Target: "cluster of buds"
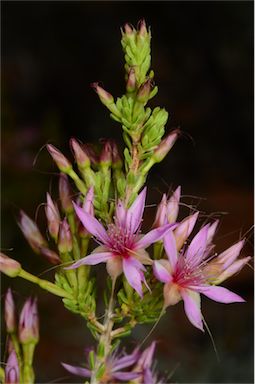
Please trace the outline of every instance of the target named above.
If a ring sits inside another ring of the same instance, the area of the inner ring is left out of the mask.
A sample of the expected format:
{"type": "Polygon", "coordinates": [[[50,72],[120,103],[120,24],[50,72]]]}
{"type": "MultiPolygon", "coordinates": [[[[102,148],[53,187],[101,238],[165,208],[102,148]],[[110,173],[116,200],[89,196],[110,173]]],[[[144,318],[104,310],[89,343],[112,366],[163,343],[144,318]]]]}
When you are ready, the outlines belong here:
{"type": "Polygon", "coordinates": [[[4,379],[4,383],[9,384],[17,384],[23,382],[34,383],[34,374],[32,364],[35,347],[39,340],[39,322],[37,304],[36,299],[29,298],[25,303],[22,309],[18,321],[14,301],[11,289],[9,288],[5,297],[5,305],[4,312],[6,329],[8,336],[8,356],[5,369],[4,379]]]}

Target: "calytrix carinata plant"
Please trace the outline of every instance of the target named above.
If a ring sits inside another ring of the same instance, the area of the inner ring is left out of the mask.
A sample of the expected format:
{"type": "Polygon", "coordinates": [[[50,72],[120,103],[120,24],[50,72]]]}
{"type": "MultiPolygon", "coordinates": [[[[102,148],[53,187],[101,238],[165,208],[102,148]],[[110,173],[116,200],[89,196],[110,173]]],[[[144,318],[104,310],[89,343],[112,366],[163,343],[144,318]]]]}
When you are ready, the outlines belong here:
{"type": "MultiPolygon", "coordinates": [[[[154,73],[151,67],[151,33],[142,19],[137,29],[127,23],[123,29],[121,42],[125,59],[125,74],[126,90],[124,95],[116,99],[96,82],[92,85],[102,103],[110,112],[110,116],[121,125],[125,147],[123,155],[113,139],[100,140],[100,149],[71,137],[70,144],[75,162],[74,166],[54,145],[48,144],[47,148],[59,171],[59,205],[48,192],[45,211],[51,241],[46,240],[35,222],[21,210],[19,221],[20,228],[34,252],[40,254],[55,266],[55,282],[42,279],[26,271],[20,263],[1,253],[0,270],[10,277],[21,277],[62,298],[64,306],[70,311],[83,317],[96,341],[97,345],[89,351],[85,368],[62,363],[69,372],[85,378],[94,384],[99,383],[126,382],[151,384],[161,382],[152,368],[155,342],[143,350],[138,346],[129,354],[119,347],[121,337],[129,335],[136,324],[155,323],[166,312],[166,308],[183,301],[185,314],[194,326],[203,331],[204,320],[201,313],[200,300],[201,294],[221,303],[244,302],[240,296],[218,285],[237,272],[249,261],[250,257],[237,259],[244,245],[244,239],[237,242],[219,255],[215,254],[213,239],[218,225],[218,220],[205,224],[194,236],[193,229],[198,220],[199,213],[195,211],[180,221],[178,215],[182,189],[178,186],[169,198],[164,194],[158,206],[154,222],[149,232],[142,226],[147,190],[145,185],[148,174],[153,165],[162,161],[173,146],[179,134],[178,128],[166,133],[165,128],[169,115],[164,108],[158,107],[152,109],[147,105],[159,90],[154,83],[154,73]],[[102,295],[97,295],[96,270],[95,264],[105,263],[106,288],[104,294],[105,311],[103,319],[98,312],[98,304],[102,295]]],[[[10,328],[13,309],[11,294],[9,290],[6,297],[6,323],[11,342],[6,368],[0,372],[5,383],[19,382],[19,377],[25,378],[28,383],[34,383],[34,374],[31,367],[32,355],[29,361],[29,370],[18,343],[24,343],[21,334],[10,328]]],[[[33,351],[39,337],[36,331],[36,337],[28,338],[33,351]]],[[[27,312],[31,313],[34,302],[30,302],[27,312]]],[[[28,321],[30,335],[33,324],[28,321]]]]}

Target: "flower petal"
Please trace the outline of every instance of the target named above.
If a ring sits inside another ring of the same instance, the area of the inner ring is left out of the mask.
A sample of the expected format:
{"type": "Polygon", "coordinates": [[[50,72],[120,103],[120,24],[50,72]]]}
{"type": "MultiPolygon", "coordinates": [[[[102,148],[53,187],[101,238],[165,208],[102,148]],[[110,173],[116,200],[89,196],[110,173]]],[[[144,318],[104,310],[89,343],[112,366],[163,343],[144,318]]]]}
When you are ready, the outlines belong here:
{"type": "Polygon", "coordinates": [[[214,223],[211,224],[208,229],[207,236],[207,245],[210,245],[212,241],[218,226],[219,222],[219,220],[215,220],[214,223]]]}
{"type": "Polygon", "coordinates": [[[122,381],[128,381],[133,380],[141,376],[141,373],[137,372],[114,372],[113,374],[112,372],[112,377],[115,379],[122,381]]]}
{"type": "Polygon", "coordinates": [[[218,256],[217,259],[219,262],[224,263],[224,268],[226,268],[234,262],[237,257],[238,257],[240,252],[244,245],[245,240],[242,240],[238,242],[230,247],[218,256]]]}
{"type": "Polygon", "coordinates": [[[65,363],[61,363],[62,366],[69,372],[75,375],[83,377],[91,377],[91,373],[88,369],[76,366],[70,365],[65,363]]]}
{"type": "Polygon", "coordinates": [[[108,235],[105,229],[99,221],[91,215],[86,212],[80,207],[77,204],[73,203],[76,213],[83,225],[87,230],[90,233],[94,236],[100,241],[104,244],[107,244],[109,240],[108,235]]]}
{"type": "Polygon", "coordinates": [[[187,316],[190,321],[194,326],[202,331],[203,331],[203,327],[201,309],[201,305],[200,294],[196,292],[192,291],[188,289],[182,289],[181,291],[181,295],[184,301],[184,306],[185,312],[187,316]]]}
{"type": "Polygon", "coordinates": [[[164,247],[170,263],[173,270],[175,267],[178,259],[177,256],[177,251],[175,238],[172,231],[170,230],[166,235],[164,238],[164,247]]]}
{"type": "Polygon", "coordinates": [[[174,223],[176,220],[178,215],[179,209],[179,204],[181,192],[181,186],[178,186],[171,196],[167,204],[167,219],[169,223],[174,223]]]}
{"type": "Polygon", "coordinates": [[[79,267],[82,265],[95,265],[104,262],[108,261],[109,259],[113,257],[113,255],[109,252],[102,252],[98,253],[93,253],[79,260],[70,266],[63,268],[68,270],[70,269],[74,269],[79,267]]]}
{"type": "Polygon", "coordinates": [[[134,364],[137,360],[140,354],[138,348],[136,348],[131,355],[126,355],[118,359],[114,362],[114,366],[112,370],[113,371],[117,371],[124,368],[128,367],[134,364]]]}
{"type": "Polygon", "coordinates": [[[178,225],[174,232],[174,235],[176,240],[176,244],[177,250],[180,250],[192,231],[194,227],[198,217],[199,212],[196,212],[196,213],[187,217],[180,223],[178,225]]]}
{"type": "Polygon", "coordinates": [[[243,268],[245,264],[247,264],[251,257],[248,256],[248,257],[237,260],[223,271],[218,277],[215,282],[215,284],[219,284],[225,280],[238,272],[243,268]]]}
{"type": "Polygon", "coordinates": [[[142,272],[137,268],[137,264],[135,262],[134,264],[134,259],[130,257],[130,258],[127,259],[123,258],[123,271],[129,283],[137,292],[141,297],[143,296],[141,278],[141,274],[142,272]]]}
{"type": "Polygon", "coordinates": [[[186,252],[185,258],[189,265],[190,266],[195,266],[199,265],[202,260],[204,256],[207,244],[207,236],[208,232],[209,224],[207,224],[199,231],[193,239],[188,248],[186,252]]]}
{"type": "Polygon", "coordinates": [[[145,205],[146,193],[146,187],[145,187],[135,200],[131,206],[127,211],[126,220],[126,226],[128,230],[132,233],[136,232],[136,231],[141,223],[145,205]]]}
{"type": "Polygon", "coordinates": [[[145,235],[135,243],[135,249],[146,248],[153,243],[162,239],[169,230],[170,228],[174,229],[177,225],[178,224],[168,224],[163,226],[152,230],[145,235]]]}
{"type": "Polygon", "coordinates": [[[117,224],[116,222],[116,224],[123,228],[125,227],[126,223],[126,216],[127,212],[122,201],[120,199],[117,203],[115,211],[116,217],[117,224]]]}
{"type": "Polygon", "coordinates": [[[170,274],[165,267],[162,266],[158,261],[154,261],[153,266],[153,271],[156,278],[160,281],[164,283],[167,283],[171,281],[171,276],[170,274]]]}
{"type": "Polygon", "coordinates": [[[217,286],[211,286],[207,287],[201,287],[201,291],[199,286],[199,291],[206,296],[211,299],[215,301],[227,304],[227,303],[240,302],[246,302],[243,298],[227,289],[223,287],[217,286]]]}

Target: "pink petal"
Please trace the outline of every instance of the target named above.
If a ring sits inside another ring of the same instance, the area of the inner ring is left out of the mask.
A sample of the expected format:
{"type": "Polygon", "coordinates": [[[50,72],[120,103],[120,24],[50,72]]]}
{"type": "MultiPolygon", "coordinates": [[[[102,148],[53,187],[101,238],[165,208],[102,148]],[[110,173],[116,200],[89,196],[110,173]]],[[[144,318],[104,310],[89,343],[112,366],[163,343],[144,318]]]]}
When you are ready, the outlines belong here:
{"type": "Polygon", "coordinates": [[[123,258],[123,271],[129,283],[137,292],[141,297],[143,296],[141,278],[141,272],[137,267],[136,263],[133,262],[133,257],[132,259],[131,257],[127,259],[123,258]]]}
{"type": "Polygon", "coordinates": [[[208,224],[202,228],[196,235],[193,239],[186,252],[186,253],[185,257],[190,266],[197,266],[202,260],[205,253],[207,242],[207,236],[208,232],[209,224],[208,224]]]}
{"type": "Polygon", "coordinates": [[[86,230],[94,236],[104,244],[107,244],[109,239],[106,231],[100,222],[92,216],[86,212],[80,207],[77,204],[73,203],[76,213],[86,230]]]}
{"type": "Polygon", "coordinates": [[[176,220],[178,215],[179,209],[179,204],[181,192],[181,186],[178,186],[178,187],[173,193],[169,200],[169,201],[167,205],[167,218],[169,223],[174,223],[176,220]]]}
{"type": "Polygon", "coordinates": [[[217,286],[210,286],[208,287],[199,287],[199,291],[209,298],[215,301],[227,304],[227,303],[240,302],[246,302],[243,298],[227,289],[223,287],[217,286]]]}
{"type": "Polygon", "coordinates": [[[83,207],[82,207],[85,212],[91,214],[89,215],[94,216],[94,208],[93,204],[94,196],[94,190],[93,186],[91,187],[90,187],[88,191],[84,200],[83,207]]]}
{"type": "Polygon", "coordinates": [[[126,223],[126,216],[127,212],[122,201],[119,200],[117,203],[116,208],[116,212],[115,210],[116,216],[116,220],[118,225],[122,227],[125,227],[126,223]]]}
{"type": "Polygon", "coordinates": [[[128,208],[126,219],[126,224],[128,231],[129,229],[131,233],[134,233],[138,228],[141,223],[145,205],[146,193],[146,186],[138,196],[129,209],[128,208]]]}
{"type": "Polygon", "coordinates": [[[248,256],[248,257],[237,260],[223,271],[219,276],[217,279],[217,284],[219,284],[225,280],[238,272],[243,268],[245,264],[247,264],[251,257],[248,256]]]}
{"type": "Polygon", "coordinates": [[[112,374],[112,378],[122,381],[129,381],[134,380],[142,375],[138,372],[115,372],[113,373],[112,374]]]}
{"type": "Polygon", "coordinates": [[[113,256],[111,252],[103,252],[99,253],[93,253],[81,259],[70,266],[69,267],[65,267],[66,270],[73,269],[80,267],[82,265],[95,265],[100,263],[105,262],[112,258],[113,256]]]}
{"type": "Polygon", "coordinates": [[[210,244],[212,241],[218,226],[219,222],[219,220],[216,220],[215,222],[211,224],[208,228],[207,237],[207,245],[211,245],[210,244]]]}
{"type": "Polygon", "coordinates": [[[163,226],[152,230],[142,237],[141,239],[137,241],[135,245],[135,249],[147,248],[147,247],[153,243],[162,239],[169,230],[170,228],[174,229],[177,225],[178,224],[168,224],[163,226]]]}
{"type": "Polygon", "coordinates": [[[167,283],[171,281],[171,276],[170,274],[165,267],[162,266],[158,261],[154,261],[153,266],[153,271],[156,278],[160,281],[164,283],[167,283]]]}
{"type": "Polygon", "coordinates": [[[178,260],[177,255],[176,243],[175,238],[172,231],[170,230],[166,235],[164,238],[164,247],[166,251],[171,267],[174,269],[178,260]]]}
{"type": "Polygon", "coordinates": [[[115,371],[117,371],[121,369],[126,368],[132,365],[137,361],[140,354],[140,353],[137,347],[133,352],[132,354],[128,355],[126,355],[118,359],[114,362],[114,366],[112,370],[112,372],[115,371]]]}
{"type": "Polygon", "coordinates": [[[69,372],[75,375],[83,377],[91,377],[91,373],[88,369],[76,366],[73,366],[65,363],[61,363],[64,368],[69,372]]]}
{"type": "Polygon", "coordinates": [[[184,306],[185,312],[187,316],[190,321],[194,326],[202,331],[203,331],[203,327],[201,310],[200,306],[201,306],[200,302],[201,302],[199,293],[192,291],[188,289],[182,289],[181,291],[181,295],[184,301],[184,306]]]}
{"type": "Polygon", "coordinates": [[[235,260],[239,255],[244,244],[245,240],[242,240],[237,243],[233,245],[222,253],[217,257],[217,260],[224,264],[224,268],[226,268],[234,262],[235,260]]]}

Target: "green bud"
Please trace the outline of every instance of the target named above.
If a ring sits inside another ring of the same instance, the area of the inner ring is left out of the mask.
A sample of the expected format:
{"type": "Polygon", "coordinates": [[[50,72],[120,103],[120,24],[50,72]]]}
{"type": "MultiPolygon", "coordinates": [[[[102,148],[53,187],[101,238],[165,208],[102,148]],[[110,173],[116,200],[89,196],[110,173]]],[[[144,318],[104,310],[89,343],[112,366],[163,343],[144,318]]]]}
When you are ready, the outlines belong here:
{"type": "Polygon", "coordinates": [[[21,269],[21,264],[15,260],[10,258],[4,254],[2,253],[0,253],[0,272],[1,272],[10,277],[14,277],[18,276],[22,268],[21,269]]]}
{"type": "Polygon", "coordinates": [[[48,151],[52,157],[54,161],[58,167],[62,172],[66,173],[72,169],[72,165],[71,164],[63,154],[54,146],[50,144],[49,144],[45,147],[47,147],[48,151]]]}

